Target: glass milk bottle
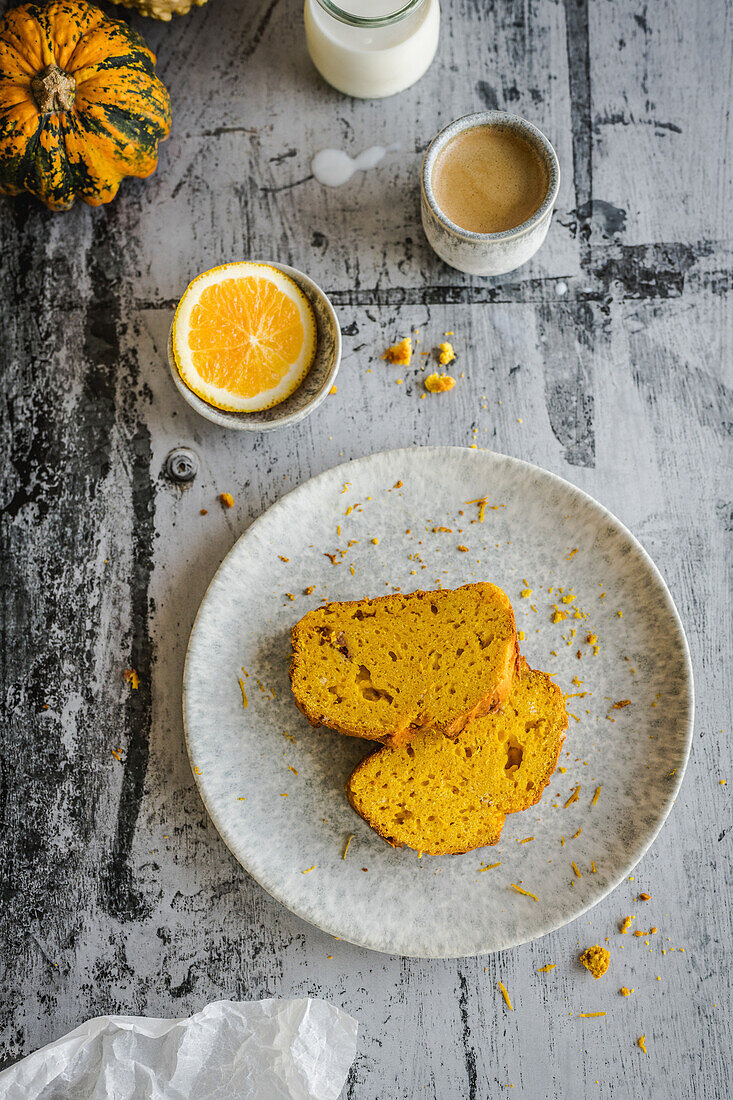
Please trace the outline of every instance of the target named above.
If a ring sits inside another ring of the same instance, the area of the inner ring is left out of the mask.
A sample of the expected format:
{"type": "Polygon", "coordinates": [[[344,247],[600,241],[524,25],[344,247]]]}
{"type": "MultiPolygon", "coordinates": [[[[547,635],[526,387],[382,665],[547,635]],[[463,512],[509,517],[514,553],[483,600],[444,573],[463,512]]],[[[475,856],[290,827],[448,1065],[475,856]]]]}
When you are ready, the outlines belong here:
{"type": "Polygon", "coordinates": [[[436,53],[439,36],[440,9],[439,0],[340,0],[339,6],[331,0],[305,0],[305,17],[306,39],[312,61],[325,80],[344,94],[361,98],[382,98],[401,92],[417,81],[428,69],[436,53]]]}

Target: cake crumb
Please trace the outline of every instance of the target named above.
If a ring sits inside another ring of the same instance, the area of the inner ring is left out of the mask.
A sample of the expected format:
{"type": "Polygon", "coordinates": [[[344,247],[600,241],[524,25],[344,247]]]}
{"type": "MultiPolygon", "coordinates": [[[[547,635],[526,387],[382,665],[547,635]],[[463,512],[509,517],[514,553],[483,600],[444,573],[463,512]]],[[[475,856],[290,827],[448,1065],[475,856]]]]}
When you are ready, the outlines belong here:
{"type": "Polygon", "coordinates": [[[450,342],[445,342],[438,345],[439,357],[439,362],[442,366],[446,366],[456,358],[454,349],[450,342]]]}
{"type": "Polygon", "coordinates": [[[404,338],[395,345],[389,347],[382,356],[389,364],[409,366],[412,356],[412,341],[410,336],[404,338]]]}
{"type": "Polygon", "coordinates": [[[140,681],[139,676],[135,669],[123,669],[123,677],[126,682],[130,684],[131,688],[136,691],[139,687],[140,681]]]}
{"type": "Polygon", "coordinates": [[[580,956],[579,960],[593,976],[596,980],[601,977],[607,972],[610,960],[610,952],[605,948],[599,945],[593,945],[585,950],[580,956]]]}
{"type": "Polygon", "coordinates": [[[633,987],[629,988],[624,986],[619,991],[620,995],[627,997],[631,995],[634,991],[633,987]]]}
{"type": "Polygon", "coordinates": [[[544,966],[539,968],[537,972],[540,973],[549,973],[552,969],[556,968],[557,964],[547,964],[544,966]]]}
{"type": "Polygon", "coordinates": [[[647,1053],[647,1049],[645,1043],[645,1035],[641,1035],[637,1040],[637,1044],[642,1052],[647,1053]]]}
{"type": "Polygon", "coordinates": [[[219,495],[219,499],[223,507],[229,509],[233,507],[235,502],[233,497],[231,493],[227,492],[223,492],[219,495]]]}
{"type": "Polygon", "coordinates": [[[428,376],[424,381],[424,385],[426,390],[431,393],[438,393],[447,392],[453,389],[456,383],[456,379],[447,374],[440,375],[436,372],[428,376]]]}
{"type": "Polygon", "coordinates": [[[630,927],[632,922],[635,918],[633,914],[623,919],[619,926],[619,930],[622,935],[628,933],[630,927]]]}

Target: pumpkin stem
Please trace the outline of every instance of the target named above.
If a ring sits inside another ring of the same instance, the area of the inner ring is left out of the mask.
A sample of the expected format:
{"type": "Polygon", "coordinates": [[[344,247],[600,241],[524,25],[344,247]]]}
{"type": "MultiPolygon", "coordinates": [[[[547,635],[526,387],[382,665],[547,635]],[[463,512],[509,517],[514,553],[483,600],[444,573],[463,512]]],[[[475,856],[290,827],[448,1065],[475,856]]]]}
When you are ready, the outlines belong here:
{"type": "Polygon", "coordinates": [[[31,88],[39,110],[42,114],[53,112],[63,112],[71,109],[75,101],[76,87],[76,82],[74,77],[53,64],[32,78],[31,88]]]}

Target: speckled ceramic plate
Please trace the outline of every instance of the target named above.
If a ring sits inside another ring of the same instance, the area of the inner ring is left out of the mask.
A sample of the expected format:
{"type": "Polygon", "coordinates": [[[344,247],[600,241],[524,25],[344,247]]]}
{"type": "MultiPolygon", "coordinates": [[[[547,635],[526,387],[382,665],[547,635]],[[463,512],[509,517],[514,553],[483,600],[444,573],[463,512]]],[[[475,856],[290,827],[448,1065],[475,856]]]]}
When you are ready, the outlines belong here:
{"type": "Polygon", "coordinates": [[[207,810],[232,853],[265,889],[300,917],[343,939],[384,952],[425,957],[471,956],[517,945],[565,924],[599,901],[626,876],[648,848],[666,818],[682,779],[692,737],[693,687],[687,644],[677,612],[662,577],[635,538],[601,505],[565,481],[532,465],[502,455],[459,448],[417,448],[378,454],[332,469],[286,495],[249,528],[229,553],[208,589],[191,634],[184,680],[184,716],[190,757],[207,810]],[[500,845],[459,856],[419,858],[412,850],[390,848],[353,813],[344,795],[344,780],[370,747],[366,742],[311,728],[292,702],[288,677],[290,626],[322,598],[347,599],[465,583],[480,579],[501,584],[514,603],[523,652],[532,665],[552,673],[569,698],[570,727],[559,767],[539,806],[507,819],[500,845]],[[553,623],[556,603],[568,617],[553,623]],[[488,501],[481,523],[479,515],[479,497],[488,501]],[[249,705],[244,708],[239,678],[243,680],[249,705]],[[512,882],[538,898],[516,893],[512,882]]]}

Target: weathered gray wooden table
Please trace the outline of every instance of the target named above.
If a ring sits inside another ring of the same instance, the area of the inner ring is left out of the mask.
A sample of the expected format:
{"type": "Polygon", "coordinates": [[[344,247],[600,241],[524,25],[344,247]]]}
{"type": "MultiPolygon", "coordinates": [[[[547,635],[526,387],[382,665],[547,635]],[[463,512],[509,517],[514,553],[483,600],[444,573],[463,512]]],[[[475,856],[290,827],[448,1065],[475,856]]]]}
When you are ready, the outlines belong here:
{"type": "Polygon", "coordinates": [[[357,1100],[423,1097],[554,1097],[719,1098],[730,1095],[730,715],[731,465],[731,7],[726,1],[446,0],[437,60],[423,82],[394,100],[366,103],[343,98],[319,82],[305,53],[299,0],[212,0],[207,7],[168,26],[135,19],[155,50],[174,103],[174,130],[151,181],[125,185],[113,206],[52,216],[23,199],[0,204],[3,548],[2,739],[2,1054],[6,1064],[99,1012],[186,1015],[213,999],[318,994],[345,1008],[360,1021],[359,1053],[344,1095],[357,1100]],[[630,882],[574,925],[504,955],[453,962],[419,962],[373,954],[328,938],[280,908],[237,866],[208,820],[193,783],[181,735],[180,686],[187,636],[207,581],[240,532],[284,491],[342,460],[405,444],[475,443],[547,466],[597,497],[640,537],[665,574],[686,624],[694,661],[698,702],[693,754],[680,799],[660,837],[630,882]],[[346,349],[336,395],[299,428],[252,439],[198,420],[174,391],[164,360],[172,306],[191,276],[226,259],[276,258],[306,270],[330,291],[342,319],[346,349]],[[498,106],[526,115],[548,133],[560,156],[564,181],[547,244],[532,264],[500,281],[471,280],[441,266],[422,239],[416,182],[421,153],[440,125],[469,110],[498,106]],[[433,345],[447,329],[455,332],[462,376],[452,394],[422,401],[415,371],[400,385],[378,355],[413,326],[433,345]],[[643,914],[660,929],[651,946],[629,936],[593,996],[606,1017],[579,1020],[587,978],[575,962],[578,947],[610,936],[640,889],[653,895],[643,914]],[[325,145],[353,151],[396,141],[404,150],[338,191],[326,191],[308,176],[310,156],[325,145]],[[179,443],[195,448],[203,468],[185,493],[164,478],[163,459],[179,443]],[[506,1011],[496,981],[509,987],[516,1011],[506,1011]],[[136,668],[141,687],[131,692],[121,672],[136,668]],[[228,514],[215,501],[224,489],[237,500],[228,514]],[[556,961],[550,980],[536,969],[556,961]]]}

